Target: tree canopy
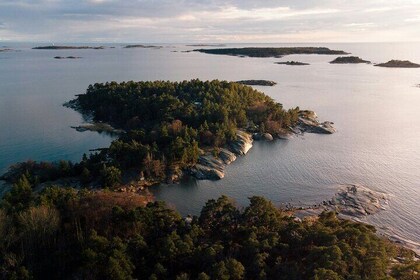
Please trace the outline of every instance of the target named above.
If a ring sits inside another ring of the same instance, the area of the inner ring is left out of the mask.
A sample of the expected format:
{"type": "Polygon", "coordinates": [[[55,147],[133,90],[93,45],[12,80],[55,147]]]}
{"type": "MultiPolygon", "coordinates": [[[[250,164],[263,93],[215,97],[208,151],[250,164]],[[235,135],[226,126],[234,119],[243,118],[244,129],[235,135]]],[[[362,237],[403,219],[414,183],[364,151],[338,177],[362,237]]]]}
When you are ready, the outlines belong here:
{"type": "MultiPolygon", "coordinates": [[[[126,193],[78,191],[66,188],[50,187],[37,195],[27,194],[13,200],[6,198],[2,201],[0,211],[0,278],[5,279],[177,279],[384,279],[419,279],[419,262],[414,260],[412,253],[401,249],[376,235],[373,226],[338,219],[334,212],[325,212],[314,220],[296,221],[289,213],[277,208],[269,201],[261,197],[251,197],[249,206],[241,210],[237,208],[232,200],[225,196],[207,201],[199,216],[184,218],[161,202],[147,202],[139,196],[128,198],[126,193]],[[398,255],[402,262],[395,264],[390,261],[398,255]]],[[[20,192],[27,183],[23,180],[14,187],[14,192],[20,192]]]]}

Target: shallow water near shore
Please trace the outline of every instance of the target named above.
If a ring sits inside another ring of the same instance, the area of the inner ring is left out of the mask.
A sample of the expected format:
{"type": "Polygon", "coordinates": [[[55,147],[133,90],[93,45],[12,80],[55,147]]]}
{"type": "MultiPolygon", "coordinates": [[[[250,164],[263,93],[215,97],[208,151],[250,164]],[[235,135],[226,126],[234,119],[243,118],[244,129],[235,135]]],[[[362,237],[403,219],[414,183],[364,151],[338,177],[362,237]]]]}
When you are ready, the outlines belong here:
{"type": "MultiPolygon", "coordinates": [[[[235,199],[239,206],[246,206],[248,197],[255,195],[265,196],[278,205],[313,205],[332,198],[337,184],[359,184],[391,194],[389,209],[368,218],[370,222],[397,236],[420,243],[420,115],[420,88],[416,87],[420,82],[420,69],[389,69],[364,65],[340,65],[328,64],[337,56],[315,55],[294,55],[281,58],[244,58],[179,51],[194,49],[183,45],[167,45],[160,49],[124,49],[116,44],[114,49],[94,50],[31,50],[36,44],[24,44],[2,43],[21,52],[0,52],[0,156],[0,171],[4,172],[10,164],[28,159],[39,160],[52,160],[67,159],[77,161],[91,149],[106,147],[113,139],[107,135],[94,132],[78,132],[70,127],[80,125],[84,121],[80,114],[61,105],[76,94],[83,93],[89,84],[97,82],[133,80],[185,80],[194,78],[232,80],[265,79],[277,82],[273,87],[255,87],[282,103],[287,108],[296,106],[316,111],[320,119],[333,121],[339,132],[332,135],[306,134],[288,141],[256,142],[248,154],[227,167],[225,178],[219,181],[204,181],[186,180],[178,185],[162,185],[152,189],[156,198],[165,200],[183,214],[198,214],[206,200],[225,194],[235,199]],[[306,62],[311,64],[303,67],[273,64],[277,62],[289,60],[306,62]],[[81,56],[78,60],[56,60],[53,56],[81,56]]],[[[420,63],[420,44],[308,44],[343,50],[375,63],[399,59],[420,63]]],[[[286,46],[305,46],[301,44],[287,44],[286,46]]],[[[233,48],[247,45],[226,45],[233,48]]],[[[259,46],[283,46],[279,44],[259,46]]]]}

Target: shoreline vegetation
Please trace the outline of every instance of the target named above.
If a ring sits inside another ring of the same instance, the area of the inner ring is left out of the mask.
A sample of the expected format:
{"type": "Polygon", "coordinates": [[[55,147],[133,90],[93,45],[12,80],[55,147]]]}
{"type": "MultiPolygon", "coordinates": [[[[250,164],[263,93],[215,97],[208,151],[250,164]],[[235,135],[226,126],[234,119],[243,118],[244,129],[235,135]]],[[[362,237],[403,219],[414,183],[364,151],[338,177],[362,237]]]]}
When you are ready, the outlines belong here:
{"type": "Polygon", "coordinates": [[[252,47],[248,47],[244,48],[233,48],[211,49],[196,49],[192,51],[199,52],[208,54],[221,55],[237,56],[254,57],[271,57],[280,58],[286,55],[299,54],[315,54],[324,55],[345,54],[349,54],[341,50],[332,50],[328,48],[324,47],[286,47],[274,48],[252,47]]]}
{"type": "Polygon", "coordinates": [[[357,64],[362,63],[371,64],[371,62],[366,60],[361,59],[360,57],[352,56],[346,56],[342,57],[338,57],[329,63],[332,64],[357,64]]]}

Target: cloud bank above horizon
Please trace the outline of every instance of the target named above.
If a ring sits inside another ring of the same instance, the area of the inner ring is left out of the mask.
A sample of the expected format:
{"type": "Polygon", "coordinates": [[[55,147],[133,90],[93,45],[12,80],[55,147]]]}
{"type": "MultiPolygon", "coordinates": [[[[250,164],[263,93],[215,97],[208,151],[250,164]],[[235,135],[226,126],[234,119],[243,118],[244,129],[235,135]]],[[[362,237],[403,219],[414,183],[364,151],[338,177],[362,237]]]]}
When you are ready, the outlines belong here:
{"type": "Polygon", "coordinates": [[[340,0],[262,0],[258,1],[242,0],[116,0],[0,0],[0,41],[79,42],[151,42],[155,43],[214,42],[364,42],[420,41],[420,0],[340,0]]]}

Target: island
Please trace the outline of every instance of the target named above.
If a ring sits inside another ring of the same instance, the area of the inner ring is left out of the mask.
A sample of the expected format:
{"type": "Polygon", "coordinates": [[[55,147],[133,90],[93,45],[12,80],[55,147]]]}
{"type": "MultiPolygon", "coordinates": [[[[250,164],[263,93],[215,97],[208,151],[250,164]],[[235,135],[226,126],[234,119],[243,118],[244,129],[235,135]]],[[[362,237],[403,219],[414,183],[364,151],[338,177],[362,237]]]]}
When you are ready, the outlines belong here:
{"type": "Polygon", "coordinates": [[[8,52],[15,51],[13,49],[9,48],[2,48],[1,47],[0,52],[8,52]]]}
{"type": "Polygon", "coordinates": [[[277,48],[271,47],[247,47],[243,48],[227,48],[205,49],[196,49],[192,51],[194,51],[209,54],[222,55],[254,57],[258,57],[262,58],[267,57],[274,57],[278,58],[282,57],[286,55],[299,54],[313,54],[328,55],[332,55],[349,54],[341,50],[332,50],[328,48],[324,47],[281,47],[277,48]]]}
{"type": "Polygon", "coordinates": [[[420,64],[418,64],[411,62],[407,60],[401,61],[403,60],[391,60],[385,63],[375,64],[374,66],[382,67],[395,68],[420,68],[420,64]]]}
{"type": "Polygon", "coordinates": [[[47,183],[58,184],[65,178],[71,178],[71,185],[77,187],[88,185],[92,187],[105,187],[126,191],[130,189],[141,190],[148,186],[163,182],[177,182],[184,176],[193,176],[199,179],[220,179],[224,177],[224,168],[238,157],[246,154],[252,146],[254,140],[288,139],[306,132],[329,134],[334,133],[335,129],[330,122],[319,123],[314,112],[301,110],[297,108],[285,110],[281,104],[251,87],[237,83],[217,80],[209,81],[192,80],[180,82],[171,82],[167,81],[107,83],[90,85],[85,94],[80,94],[65,105],[91,117],[93,123],[74,127],[79,131],[102,131],[116,134],[118,138],[111,143],[110,147],[98,150],[78,163],[65,162],[49,163],[26,162],[14,165],[2,178],[10,183],[14,183],[24,174],[36,179],[37,186],[47,183]]]}
{"type": "Polygon", "coordinates": [[[133,45],[127,45],[123,48],[147,48],[158,49],[162,48],[162,46],[148,45],[137,44],[133,45]]]}
{"type": "Polygon", "coordinates": [[[267,80],[240,80],[235,82],[241,84],[246,85],[248,85],[253,86],[251,85],[262,86],[273,86],[277,84],[276,82],[267,80]]]}
{"type": "Polygon", "coordinates": [[[82,57],[74,56],[66,56],[68,57],[60,56],[55,56],[54,59],[79,59],[82,57]]]}
{"type": "Polygon", "coordinates": [[[329,63],[334,64],[355,64],[364,63],[369,64],[372,62],[365,60],[361,59],[360,57],[352,56],[341,56],[343,57],[338,57],[329,63]]]}
{"type": "Polygon", "coordinates": [[[223,47],[227,45],[224,44],[190,44],[185,46],[198,47],[223,47]]]}
{"type": "Polygon", "coordinates": [[[61,50],[78,49],[93,49],[98,50],[106,48],[103,46],[94,47],[88,46],[58,46],[52,45],[50,46],[42,46],[34,47],[31,49],[40,50],[61,50]]]}
{"type": "Polygon", "coordinates": [[[305,63],[296,61],[288,61],[284,62],[275,62],[275,64],[285,65],[296,66],[301,66],[310,65],[309,63],[305,63]]]}

